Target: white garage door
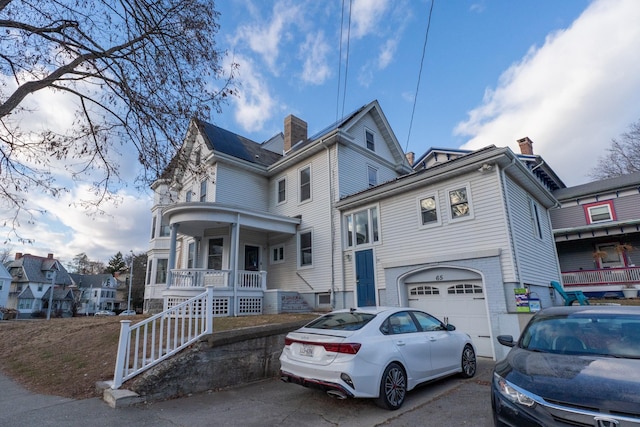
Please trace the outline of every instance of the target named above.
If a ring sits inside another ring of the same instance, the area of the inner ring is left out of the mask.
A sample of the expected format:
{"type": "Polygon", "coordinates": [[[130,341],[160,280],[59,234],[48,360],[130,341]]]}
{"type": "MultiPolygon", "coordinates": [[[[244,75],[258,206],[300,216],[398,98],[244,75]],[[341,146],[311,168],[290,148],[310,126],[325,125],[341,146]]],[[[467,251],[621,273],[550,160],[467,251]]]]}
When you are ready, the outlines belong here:
{"type": "Polygon", "coordinates": [[[493,357],[490,334],[490,330],[484,292],[481,281],[466,281],[462,283],[445,283],[439,282],[408,285],[409,306],[425,311],[441,320],[448,318],[448,322],[456,326],[456,329],[464,332],[470,335],[477,351],[478,356],[493,357]]]}

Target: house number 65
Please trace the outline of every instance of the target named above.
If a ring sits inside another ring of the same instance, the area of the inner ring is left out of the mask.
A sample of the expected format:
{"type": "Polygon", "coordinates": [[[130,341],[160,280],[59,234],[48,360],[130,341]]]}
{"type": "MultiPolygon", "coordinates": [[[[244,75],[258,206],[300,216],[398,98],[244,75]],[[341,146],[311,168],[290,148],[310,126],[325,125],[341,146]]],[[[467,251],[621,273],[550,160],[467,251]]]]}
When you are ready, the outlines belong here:
{"type": "Polygon", "coordinates": [[[444,276],[442,275],[438,275],[435,277],[436,281],[442,281],[444,280],[444,276]]]}

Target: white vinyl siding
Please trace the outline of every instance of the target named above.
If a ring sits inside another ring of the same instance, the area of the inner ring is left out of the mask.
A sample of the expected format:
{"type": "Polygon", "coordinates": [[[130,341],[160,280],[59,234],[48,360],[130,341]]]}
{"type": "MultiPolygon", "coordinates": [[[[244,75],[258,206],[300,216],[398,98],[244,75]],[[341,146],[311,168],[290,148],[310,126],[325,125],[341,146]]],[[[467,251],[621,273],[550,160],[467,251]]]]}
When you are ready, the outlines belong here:
{"type": "Polygon", "coordinates": [[[542,235],[542,240],[531,232],[530,209],[530,198],[526,192],[507,177],[507,199],[509,203],[509,214],[513,236],[513,243],[517,258],[519,260],[518,269],[521,276],[520,282],[547,286],[551,280],[556,280],[561,275],[557,267],[557,262],[553,243],[553,238],[548,214],[544,211],[540,211],[540,227],[542,235]],[[541,264],[546,268],[540,268],[541,264]]]}
{"type": "Polygon", "coordinates": [[[263,210],[268,210],[269,202],[269,182],[265,177],[242,170],[232,168],[226,165],[218,164],[217,170],[216,189],[215,200],[209,200],[224,204],[236,205],[241,201],[243,207],[252,209],[263,210]]]}

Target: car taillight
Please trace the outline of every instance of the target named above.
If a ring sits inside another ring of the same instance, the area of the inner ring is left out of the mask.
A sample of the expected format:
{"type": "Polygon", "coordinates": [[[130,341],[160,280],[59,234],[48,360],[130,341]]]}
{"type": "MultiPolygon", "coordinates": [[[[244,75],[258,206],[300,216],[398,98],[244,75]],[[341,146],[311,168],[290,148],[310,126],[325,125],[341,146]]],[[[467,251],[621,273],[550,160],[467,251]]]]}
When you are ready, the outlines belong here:
{"type": "Polygon", "coordinates": [[[291,338],[285,337],[285,346],[289,346],[294,343],[298,343],[302,344],[322,346],[327,352],[331,352],[349,354],[356,354],[359,350],[362,344],[358,343],[321,343],[305,341],[297,340],[291,338]]]}
{"type": "Polygon", "coordinates": [[[340,343],[340,344],[322,343],[323,346],[327,352],[332,352],[350,354],[356,354],[359,350],[362,344],[358,343],[340,343]]]}

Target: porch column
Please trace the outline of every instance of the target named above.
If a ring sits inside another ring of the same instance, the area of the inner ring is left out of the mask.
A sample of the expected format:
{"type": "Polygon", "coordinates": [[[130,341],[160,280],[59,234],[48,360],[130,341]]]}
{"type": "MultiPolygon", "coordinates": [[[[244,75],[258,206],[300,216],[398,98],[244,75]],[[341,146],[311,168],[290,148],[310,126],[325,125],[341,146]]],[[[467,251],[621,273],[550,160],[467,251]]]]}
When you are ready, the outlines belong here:
{"type": "Polygon", "coordinates": [[[177,234],[179,226],[179,223],[175,223],[170,226],[171,230],[170,235],[170,246],[167,270],[167,288],[170,288],[171,282],[172,270],[175,268],[176,260],[177,234]]]}
{"type": "Polygon", "coordinates": [[[239,303],[238,305],[237,286],[238,257],[239,237],[239,216],[238,214],[236,223],[231,223],[231,234],[230,251],[231,275],[230,279],[233,287],[233,315],[236,316],[238,315],[238,311],[239,303]]]}

